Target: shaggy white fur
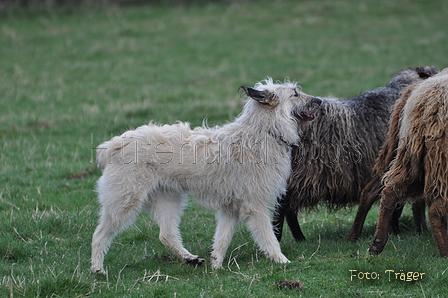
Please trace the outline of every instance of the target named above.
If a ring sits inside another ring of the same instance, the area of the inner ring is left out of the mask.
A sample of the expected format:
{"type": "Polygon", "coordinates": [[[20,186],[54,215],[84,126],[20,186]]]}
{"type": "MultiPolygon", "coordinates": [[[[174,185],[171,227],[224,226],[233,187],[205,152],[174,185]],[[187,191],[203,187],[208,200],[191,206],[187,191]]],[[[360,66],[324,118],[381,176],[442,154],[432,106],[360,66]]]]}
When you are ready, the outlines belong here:
{"type": "Polygon", "coordinates": [[[280,246],[274,235],[270,219],[270,211],[274,205],[277,197],[284,193],[291,168],[290,146],[298,142],[301,130],[314,116],[313,112],[320,106],[321,100],[300,92],[295,83],[275,83],[269,78],[262,83],[257,83],[254,88],[241,86],[249,98],[242,112],[233,122],[220,127],[198,127],[191,130],[189,124],[180,122],[176,124],[159,126],[151,123],[129,131],[102,144],[97,149],[97,161],[103,172],[97,184],[98,199],[102,207],[100,221],[92,239],[92,271],[104,273],[103,260],[114,236],[134,222],[140,210],[150,211],[160,228],[160,241],[184,261],[193,264],[200,264],[205,260],[184,249],[178,227],[187,193],[197,200],[199,204],[217,211],[217,223],[211,260],[212,269],[220,268],[233,235],[235,226],[239,220],[245,220],[254,240],[270,259],[278,263],[289,263],[288,259],[281,253],[280,246]]]}

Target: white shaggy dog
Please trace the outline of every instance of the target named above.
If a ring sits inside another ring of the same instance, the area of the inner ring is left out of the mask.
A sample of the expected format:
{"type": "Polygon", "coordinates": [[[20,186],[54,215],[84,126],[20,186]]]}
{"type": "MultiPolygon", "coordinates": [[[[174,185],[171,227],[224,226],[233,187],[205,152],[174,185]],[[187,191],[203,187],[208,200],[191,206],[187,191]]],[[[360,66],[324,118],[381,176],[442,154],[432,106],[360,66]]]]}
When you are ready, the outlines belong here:
{"type": "Polygon", "coordinates": [[[299,141],[299,135],[304,125],[315,117],[313,113],[320,105],[321,100],[300,92],[295,83],[276,84],[269,78],[262,83],[257,83],[254,88],[241,86],[249,98],[241,114],[233,122],[220,127],[198,127],[191,130],[188,123],[158,126],[151,123],[129,131],[102,144],[97,149],[97,161],[103,172],[97,184],[98,199],[102,206],[99,224],[94,233],[92,243],[92,272],[104,273],[103,265],[104,257],[114,236],[134,222],[140,210],[150,211],[160,228],[159,240],[186,263],[200,264],[205,260],[184,249],[178,227],[187,193],[196,199],[199,204],[217,211],[217,225],[210,265],[215,269],[221,268],[224,257],[232,238],[238,220],[245,220],[254,240],[270,259],[278,263],[290,262],[282,253],[271,224],[270,212],[278,196],[284,194],[291,167],[291,146],[299,141]]]}

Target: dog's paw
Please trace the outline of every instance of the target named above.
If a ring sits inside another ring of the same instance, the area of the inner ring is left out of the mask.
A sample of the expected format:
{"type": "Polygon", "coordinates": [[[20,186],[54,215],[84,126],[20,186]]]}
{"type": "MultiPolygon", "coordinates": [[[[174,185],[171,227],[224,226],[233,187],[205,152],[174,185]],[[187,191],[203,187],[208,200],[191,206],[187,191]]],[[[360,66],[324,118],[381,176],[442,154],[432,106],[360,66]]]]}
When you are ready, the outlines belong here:
{"type": "Polygon", "coordinates": [[[283,255],[281,255],[279,256],[273,257],[272,260],[277,263],[282,264],[287,264],[291,262],[283,255]]]}
{"type": "Polygon", "coordinates": [[[95,274],[103,274],[105,275],[106,273],[104,269],[100,268],[99,268],[92,266],[90,269],[91,272],[95,274]]]}
{"type": "Polygon", "coordinates": [[[213,255],[213,253],[212,252],[211,261],[211,267],[214,271],[215,270],[223,269],[222,262],[223,259],[221,258],[217,258],[217,257],[213,255]]]}
{"type": "Polygon", "coordinates": [[[292,262],[288,259],[286,258],[277,263],[284,264],[288,264],[292,262]]]}
{"type": "Polygon", "coordinates": [[[191,258],[185,258],[184,261],[186,264],[197,266],[201,265],[201,264],[206,260],[197,256],[195,256],[191,258]]]}

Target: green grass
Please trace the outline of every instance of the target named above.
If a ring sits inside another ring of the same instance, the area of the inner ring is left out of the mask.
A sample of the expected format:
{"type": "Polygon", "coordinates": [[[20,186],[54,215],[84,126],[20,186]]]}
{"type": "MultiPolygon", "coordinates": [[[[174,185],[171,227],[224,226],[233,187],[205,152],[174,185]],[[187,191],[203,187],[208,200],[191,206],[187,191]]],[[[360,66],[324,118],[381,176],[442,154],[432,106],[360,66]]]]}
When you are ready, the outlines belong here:
{"type": "MultiPolygon", "coordinates": [[[[447,2],[414,0],[392,1],[380,0],[348,1],[260,1],[167,6],[161,5],[96,9],[33,11],[12,9],[0,15],[0,276],[0,296],[29,297],[242,297],[436,297],[445,295],[448,289],[448,261],[439,258],[430,233],[416,237],[408,208],[402,221],[403,231],[400,237],[393,236],[382,254],[376,257],[365,255],[374,230],[377,207],[369,215],[362,240],[350,244],[346,240],[356,209],[333,213],[322,210],[299,216],[307,241],[297,245],[287,230],[281,244],[284,253],[293,262],[287,266],[270,263],[258,250],[244,226],[238,228],[224,263],[225,270],[212,271],[206,266],[195,268],[182,264],[158,240],[158,229],[149,216],[142,215],[134,226],[117,237],[105,259],[108,275],[104,277],[89,274],[90,240],[98,219],[94,185],[101,173],[94,166],[93,147],[128,128],[136,127],[150,121],[168,124],[180,119],[199,126],[206,117],[210,125],[231,121],[241,110],[244,101],[237,90],[240,85],[251,85],[267,76],[282,80],[287,77],[300,83],[304,92],[319,96],[349,96],[384,85],[398,70],[411,66],[433,65],[440,70],[448,65],[447,2]],[[423,280],[408,282],[387,279],[384,270],[425,272],[423,280]],[[380,273],[380,280],[350,280],[350,270],[380,273]],[[300,280],[306,288],[300,291],[278,289],[278,280],[300,280]]],[[[184,214],[182,229],[185,244],[192,252],[208,258],[215,226],[214,215],[191,203],[184,214]]]]}

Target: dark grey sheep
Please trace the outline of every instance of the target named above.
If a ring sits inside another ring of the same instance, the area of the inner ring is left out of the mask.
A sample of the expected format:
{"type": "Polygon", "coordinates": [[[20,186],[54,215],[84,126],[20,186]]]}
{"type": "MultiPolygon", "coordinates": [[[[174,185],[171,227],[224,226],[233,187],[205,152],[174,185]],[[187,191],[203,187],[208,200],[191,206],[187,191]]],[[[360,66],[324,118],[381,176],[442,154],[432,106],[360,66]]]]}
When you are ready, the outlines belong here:
{"type": "Polygon", "coordinates": [[[287,192],[278,202],[274,216],[274,226],[276,237],[280,242],[282,235],[282,230],[285,216],[294,238],[298,241],[306,240],[297,221],[297,214],[299,210],[313,208],[323,203],[333,210],[359,203],[360,194],[364,187],[372,178],[372,169],[379,150],[385,139],[389,119],[394,103],[400,96],[403,89],[438,72],[432,67],[416,67],[402,70],[383,87],[352,97],[343,99],[335,98],[324,99],[317,113],[316,118],[302,136],[300,144],[293,147],[292,171],[289,181],[287,192]]]}

